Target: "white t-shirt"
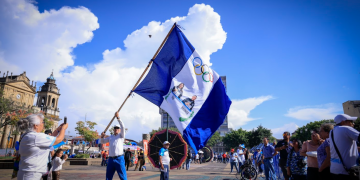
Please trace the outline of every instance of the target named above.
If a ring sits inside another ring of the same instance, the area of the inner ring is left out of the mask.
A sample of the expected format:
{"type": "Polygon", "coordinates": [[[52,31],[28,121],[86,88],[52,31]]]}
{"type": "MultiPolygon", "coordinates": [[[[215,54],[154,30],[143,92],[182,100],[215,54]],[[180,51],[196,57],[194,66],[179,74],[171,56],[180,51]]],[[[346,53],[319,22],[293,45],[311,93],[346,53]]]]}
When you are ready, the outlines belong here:
{"type": "Polygon", "coordinates": [[[329,137],[329,139],[331,159],[330,172],[334,174],[343,174],[347,175],[348,174],[346,170],[344,168],[338,156],[336,151],[331,137],[331,133],[334,132],[334,139],[337,147],[341,155],[345,165],[347,168],[351,168],[351,167],[356,165],[356,161],[358,157],[358,151],[356,143],[357,140],[359,135],[359,132],[353,128],[349,126],[337,126],[330,132],[329,137]]]}
{"type": "Polygon", "coordinates": [[[54,143],[56,139],[56,137],[50,136],[43,133],[42,133],[31,132],[26,134],[22,139],[20,143],[19,152],[21,156],[19,166],[19,171],[28,171],[46,173],[47,171],[48,155],[49,157],[50,148],[54,143]]]}
{"type": "Polygon", "coordinates": [[[125,128],[123,123],[121,122],[123,121],[118,120],[118,121],[120,125],[121,131],[120,133],[116,135],[112,135],[109,137],[105,138],[101,138],[101,143],[104,144],[109,142],[109,156],[118,156],[123,155],[123,145],[125,137],[125,128]]]}
{"type": "Polygon", "coordinates": [[[58,171],[62,169],[62,164],[65,163],[65,160],[63,160],[59,157],[55,157],[52,161],[52,171],[58,171]]]}
{"type": "Polygon", "coordinates": [[[162,156],[162,164],[164,165],[168,165],[170,164],[170,160],[169,153],[168,149],[162,148],[161,148],[159,152],[159,156],[162,156]]]}
{"type": "Polygon", "coordinates": [[[196,159],[199,159],[199,154],[196,154],[196,159]]]}
{"type": "Polygon", "coordinates": [[[244,154],[240,155],[242,152],[243,154],[243,150],[237,149],[238,159],[242,164],[245,160],[245,155],[244,154]]]}

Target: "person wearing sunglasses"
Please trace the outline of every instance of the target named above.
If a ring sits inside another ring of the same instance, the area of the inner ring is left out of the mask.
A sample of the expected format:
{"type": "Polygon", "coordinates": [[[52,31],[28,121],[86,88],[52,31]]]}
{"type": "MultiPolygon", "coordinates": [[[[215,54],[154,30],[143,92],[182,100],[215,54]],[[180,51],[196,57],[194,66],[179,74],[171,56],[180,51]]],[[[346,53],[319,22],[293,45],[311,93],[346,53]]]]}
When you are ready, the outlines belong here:
{"type": "Polygon", "coordinates": [[[334,120],[336,124],[334,128],[330,133],[329,137],[330,151],[331,157],[330,162],[330,168],[331,176],[335,179],[342,179],[346,180],[350,179],[358,179],[348,173],[351,167],[356,166],[356,161],[358,157],[358,149],[356,141],[360,141],[359,132],[355,128],[354,130],[355,121],[358,117],[352,117],[348,115],[344,114],[340,114],[335,117],[334,120]],[[346,168],[345,170],[344,165],[346,168]]]}

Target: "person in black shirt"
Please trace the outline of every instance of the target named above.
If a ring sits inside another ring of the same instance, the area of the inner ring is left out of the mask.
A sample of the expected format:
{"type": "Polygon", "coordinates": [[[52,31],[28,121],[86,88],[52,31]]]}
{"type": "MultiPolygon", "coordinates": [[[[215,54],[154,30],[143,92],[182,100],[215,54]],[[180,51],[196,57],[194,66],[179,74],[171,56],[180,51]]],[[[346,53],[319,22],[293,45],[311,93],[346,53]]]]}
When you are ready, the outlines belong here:
{"type": "Polygon", "coordinates": [[[139,170],[139,171],[143,171],[142,167],[145,163],[144,156],[144,152],[141,148],[140,151],[138,155],[138,164],[140,165],[139,170]]]}
{"type": "Polygon", "coordinates": [[[279,141],[275,147],[275,151],[280,151],[280,158],[279,165],[283,173],[285,180],[289,180],[289,176],[287,174],[286,164],[288,155],[289,151],[290,152],[292,145],[292,144],[290,141],[290,133],[288,132],[284,132],[283,135],[284,140],[279,141]]]}
{"type": "Polygon", "coordinates": [[[125,153],[125,162],[126,170],[128,171],[129,166],[130,164],[132,153],[131,152],[129,147],[125,153]]]}

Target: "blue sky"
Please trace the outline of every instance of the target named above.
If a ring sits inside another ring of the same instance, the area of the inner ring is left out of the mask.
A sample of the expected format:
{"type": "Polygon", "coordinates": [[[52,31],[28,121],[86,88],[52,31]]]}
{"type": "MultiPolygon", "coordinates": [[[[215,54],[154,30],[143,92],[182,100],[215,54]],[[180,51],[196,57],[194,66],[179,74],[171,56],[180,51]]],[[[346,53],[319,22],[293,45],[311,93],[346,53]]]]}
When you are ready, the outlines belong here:
{"type": "MultiPolygon", "coordinates": [[[[176,16],[186,16],[189,9],[196,4],[203,3],[210,6],[220,15],[222,28],[227,34],[226,41],[221,49],[211,54],[212,68],[220,74],[227,76],[228,93],[231,99],[240,100],[264,96],[268,96],[267,100],[252,108],[247,117],[254,120],[248,121],[240,127],[247,129],[251,129],[261,124],[269,129],[275,129],[287,124],[293,128],[295,124],[301,126],[313,120],[319,120],[324,117],[331,117],[335,114],[342,113],[342,103],[348,100],[360,100],[360,23],[360,2],[356,1],[256,1],[131,1],[72,1],[68,0],[58,1],[38,0],[36,5],[41,13],[53,9],[58,10],[65,6],[76,8],[80,6],[88,8],[98,19],[99,28],[93,31],[93,37],[90,42],[79,43],[70,54],[74,56],[74,65],[90,67],[103,59],[103,53],[106,49],[125,48],[123,42],[132,32],[145,26],[151,21],[158,21],[162,22],[176,16]],[[318,110],[324,115],[310,115],[318,110]],[[304,117],[298,113],[305,113],[304,117]]],[[[61,72],[71,72],[73,67],[69,66],[61,72]]],[[[189,34],[186,28],[185,35],[189,34]]]]}

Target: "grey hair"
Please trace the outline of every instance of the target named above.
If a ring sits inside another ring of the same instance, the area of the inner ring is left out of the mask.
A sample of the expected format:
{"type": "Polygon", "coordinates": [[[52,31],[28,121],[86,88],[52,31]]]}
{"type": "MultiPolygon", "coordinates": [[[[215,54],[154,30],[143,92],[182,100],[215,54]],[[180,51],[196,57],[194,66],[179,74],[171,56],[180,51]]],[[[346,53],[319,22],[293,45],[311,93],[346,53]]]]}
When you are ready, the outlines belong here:
{"type": "Polygon", "coordinates": [[[321,129],[325,130],[324,131],[329,133],[334,127],[335,126],[331,123],[325,123],[321,125],[321,129]]]}
{"type": "Polygon", "coordinates": [[[19,120],[17,124],[19,129],[19,131],[23,132],[24,131],[34,131],[34,125],[39,125],[44,118],[43,114],[34,114],[30,115],[25,118],[19,120]]]}

